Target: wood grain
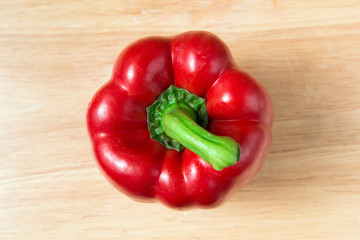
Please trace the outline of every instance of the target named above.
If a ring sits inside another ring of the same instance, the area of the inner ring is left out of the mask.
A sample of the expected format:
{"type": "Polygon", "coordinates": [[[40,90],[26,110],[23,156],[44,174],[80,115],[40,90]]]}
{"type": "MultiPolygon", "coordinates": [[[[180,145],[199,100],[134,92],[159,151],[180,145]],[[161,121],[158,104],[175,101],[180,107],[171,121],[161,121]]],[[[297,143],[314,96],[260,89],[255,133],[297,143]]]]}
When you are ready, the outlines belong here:
{"type": "Polygon", "coordinates": [[[247,1],[107,1],[3,1],[0,6],[0,239],[359,239],[360,231],[360,1],[284,1],[255,0],[247,1]],[[247,187],[233,196],[227,204],[213,210],[174,211],[160,205],[133,202],[110,186],[99,172],[94,162],[86,129],[85,116],[88,102],[96,90],[109,78],[113,62],[120,51],[130,42],[147,35],[172,35],[192,29],[201,29],[214,32],[228,44],[238,64],[264,84],[270,93],[274,104],[275,120],[273,131],[273,147],[265,165],[247,187]]]}

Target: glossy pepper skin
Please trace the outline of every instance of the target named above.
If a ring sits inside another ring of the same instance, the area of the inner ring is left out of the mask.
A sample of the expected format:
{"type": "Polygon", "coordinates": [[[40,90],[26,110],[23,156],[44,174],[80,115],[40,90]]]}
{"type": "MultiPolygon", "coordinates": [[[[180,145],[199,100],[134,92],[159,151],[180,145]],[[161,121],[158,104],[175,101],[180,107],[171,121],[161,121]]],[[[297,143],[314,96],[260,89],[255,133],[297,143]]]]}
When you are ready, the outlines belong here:
{"type": "Polygon", "coordinates": [[[159,37],[150,37],[138,40],[122,51],[115,64],[111,78],[95,95],[89,105],[87,116],[88,129],[96,158],[101,170],[110,182],[121,191],[138,201],[158,199],[167,206],[182,209],[192,206],[206,208],[217,206],[249,182],[261,167],[271,147],[271,132],[273,117],[271,99],[263,86],[251,76],[238,68],[233,61],[229,50],[221,40],[211,33],[202,31],[190,31],[171,38],[159,37]],[[205,99],[209,122],[206,130],[218,136],[229,136],[239,143],[242,155],[237,163],[220,171],[215,170],[211,165],[186,148],[180,152],[168,149],[150,138],[147,122],[146,107],[150,106],[171,84],[184,89],[205,99]]]}

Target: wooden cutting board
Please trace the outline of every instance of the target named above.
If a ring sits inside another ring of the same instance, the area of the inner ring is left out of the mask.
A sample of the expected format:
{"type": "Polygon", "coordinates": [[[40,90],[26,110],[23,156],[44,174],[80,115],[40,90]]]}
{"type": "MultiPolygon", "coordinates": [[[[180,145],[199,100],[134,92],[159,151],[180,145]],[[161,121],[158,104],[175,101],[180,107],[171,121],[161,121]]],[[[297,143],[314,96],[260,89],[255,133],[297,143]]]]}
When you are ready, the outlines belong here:
{"type": "Polygon", "coordinates": [[[272,1],[268,0],[228,1],[0,1],[0,239],[215,239],[360,239],[360,1],[333,0],[313,1],[272,1]],[[275,116],[273,131],[273,146],[266,163],[255,178],[221,207],[211,210],[174,211],[159,204],[147,204],[134,202],[118,192],[107,182],[96,167],[86,129],[85,116],[88,102],[97,89],[109,78],[114,60],[125,46],[136,39],[150,35],[173,35],[193,29],[207,30],[216,34],[228,44],[237,63],[261,82],[268,89],[273,101],[275,116]]]}

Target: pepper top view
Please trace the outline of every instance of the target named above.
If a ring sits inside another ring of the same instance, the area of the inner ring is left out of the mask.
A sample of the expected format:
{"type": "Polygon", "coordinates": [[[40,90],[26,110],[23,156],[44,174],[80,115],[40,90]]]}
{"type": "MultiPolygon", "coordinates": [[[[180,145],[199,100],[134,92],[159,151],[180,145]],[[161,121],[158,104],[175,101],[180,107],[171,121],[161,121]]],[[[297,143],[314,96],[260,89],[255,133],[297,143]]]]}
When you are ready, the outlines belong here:
{"type": "Polygon", "coordinates": [[[271,147],[271,135],[273,119],[273,110],[271,100],[266,90],[259,82],[236,66],[228,48],[220,39],[211,33],[202,31],[190,31],[171,37],[147,37],[134,42],[121,52],[115,64],[111,78],[95,95],[89,105],[87,116],[88,127],[96,159],[100,168],[109,181],[117,188],[135,200],[150,201],[157,199],[171,208],[184,209],[191,207],[208,208],[216,207],[249,182],[262,166],[271,147]]]}
{"type": "Polygon", "coordinates": [[[181,1],[171,0],[49,1],[4,1],[0,4],[0,239],[22,240],[26,239],[47,240],[68,239],[85,240],[222,240],[235,239],[258,240],[360,240],[360,9],[360,0],[341,1],[337,0],[296,1],[284,0],[195,0],[181,1]]]}

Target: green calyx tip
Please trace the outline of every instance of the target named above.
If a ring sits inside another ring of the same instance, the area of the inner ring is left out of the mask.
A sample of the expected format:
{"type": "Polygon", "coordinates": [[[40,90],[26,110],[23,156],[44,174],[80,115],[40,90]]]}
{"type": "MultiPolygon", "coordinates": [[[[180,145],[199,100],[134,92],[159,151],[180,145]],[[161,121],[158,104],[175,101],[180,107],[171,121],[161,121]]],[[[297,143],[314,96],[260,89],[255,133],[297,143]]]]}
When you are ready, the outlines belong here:
{"type": "Polygon", "coordinates": [[[148,126],[151,138],[159,142],[167,148],[172,149],[179,151],[183,150],[184,146],[176,140],[168,136],[165,131],[162,121],[165,112],[173,108],[180,108],[184,110],[197,124],[203,128],[206,128],[208,121],[208,117],[206,109],[205,101],[206,100],[193,94],[184,89],[178,88],[172,85],[165,91],[164,91],[152,105],[146,108],[147,114],[147,118],[148,126]]]}

